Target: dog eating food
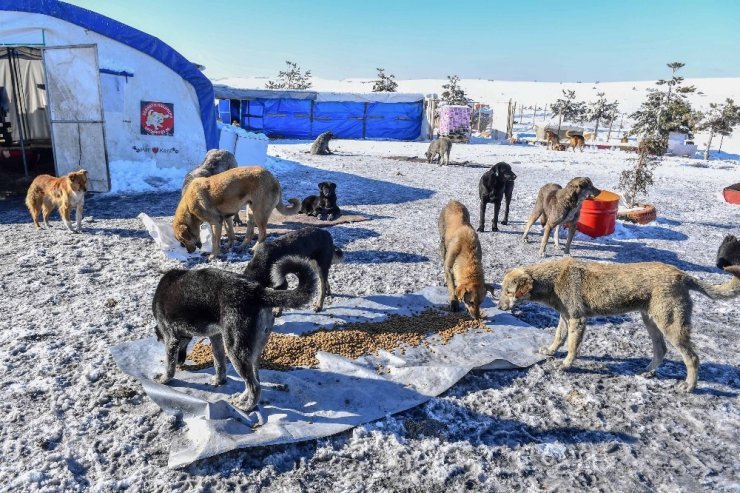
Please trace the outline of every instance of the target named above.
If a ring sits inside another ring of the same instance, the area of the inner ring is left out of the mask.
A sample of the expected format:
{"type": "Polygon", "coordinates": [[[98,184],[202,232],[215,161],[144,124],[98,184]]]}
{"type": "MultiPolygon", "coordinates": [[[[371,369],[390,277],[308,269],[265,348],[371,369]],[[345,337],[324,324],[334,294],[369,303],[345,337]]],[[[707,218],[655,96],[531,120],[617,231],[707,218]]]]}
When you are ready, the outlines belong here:
{"type": "Polygon", "coordinates": [[[449,165],[449,156],[451,151],[452,141],[447,137],[441,137],[431,142],[425,154],[428,163],[431,163],[436,160],[439,165],[449,165]]]}

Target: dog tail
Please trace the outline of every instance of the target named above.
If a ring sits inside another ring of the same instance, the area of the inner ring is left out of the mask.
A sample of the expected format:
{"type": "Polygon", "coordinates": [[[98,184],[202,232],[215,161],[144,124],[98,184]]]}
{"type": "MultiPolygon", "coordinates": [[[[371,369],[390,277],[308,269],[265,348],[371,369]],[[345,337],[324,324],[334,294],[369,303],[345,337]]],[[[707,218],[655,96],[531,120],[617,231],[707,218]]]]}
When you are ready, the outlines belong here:
{"type": "Polygon", "coordinates": [[[341,263],[344,261],[344,253],[341,249],[337,248],[335,248],[332,260],[332,264],[336,264],[341,263]]]}
{"type": "Polygon", "coordinates": [[[277,209],[282,215],[287,216],[295,215],[299,213],[302,205],[299,199],[295,198],[287,199],[291,206],[287,206],[283,204],[282,195],[282,189],[280,192],[278,201],[276,207],[277,209]]]}
{"type": "Polygon", "coordinates": [[[318,266],[315,261],[299,256],[286,256],[274,264],[271,270],[271,285],[278,286],[286,283],[286,277],[290,272],[298,277],[298,285],[295,289],[285,290],[279,290],[265,287],[263,302],[265,305],[273,307],[298,308],[310,302],[318,291],[319,285],[318,266]]]}
{"type": "Polygon", "coordinates": [[[740,265],[735,266],[727,266],[724,270],[729,273],[733,274],[733,278],[729,281],[718,285],[708,284],[693,277],[687,276],[689,284],[689,288],[698,291],[707,296],[713,299],[728,299],[740,296],[740,265]]]}

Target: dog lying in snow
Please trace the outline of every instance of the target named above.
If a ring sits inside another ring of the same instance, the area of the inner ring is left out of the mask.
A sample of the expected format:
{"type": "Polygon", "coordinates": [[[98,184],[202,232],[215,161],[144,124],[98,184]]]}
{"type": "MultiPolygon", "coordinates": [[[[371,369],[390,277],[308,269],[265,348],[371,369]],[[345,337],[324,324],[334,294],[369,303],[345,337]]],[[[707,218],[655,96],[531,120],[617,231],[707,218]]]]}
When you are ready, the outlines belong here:
{"type": "Polygon", "coordinates": [[[652,377],[666,354],[665,337],[680,352],[687,369],[687,377],[680,387],[690,393],[696,387],[699,359],[694,350],[690,338],[692,303],[689,292],[697,291],[713,299],[731,298],[740,295],[740,265],[725,268],[735,277],[721,285],[707,284],[672,266],[658,262],[630,263],[604,263],[586,262],[566,258],[517,268],[508,271],[503,278],[498,308],[507,311],[522,300],[537,302],[552,307],[561,314],[552,345],[541,350],[545,355],[552,355],[563,345],[567,333],[568,353],[562,364],[563,369],[569,368],[576,357],[584,334],[587,317],[640,312],[653,344],[653,358],[642,375],[652,377]]]}
{"type": "Polygon", "coordinates": [[[443,269],[449,294],[450,310],[456,312],[459,308],[459,301],[463,302],[471,316],[476,319],[481,319],[480,307],[488,291],[493,296],[494,290],[493,286],[484,282],[484,275],[482,263],[482,253],[480,243],[476,233],[471,224],[468,210],[460,202],[452,200],[443,209],[439,217],[438,224],[440,235],[440,251],[443,262],[443,269]]]}
{"type": "Polygon", "coordinates": [[[193,336],[209,336],[213,353],[215,374],[212,385],[222,385],[226,378],[225,358],[228,357],[237,372],[244,380],[246,385],[243,393],[232,397],[231,404],[244,411],[250,411],[259,403],[260,387],[258,376],[258,361],[274,325],[273,308],[297,308],[309,302],[315,295],[319,285],[316,263],[300,257],[284,257],[271,268],[272,276],[283,279],[288,272],[298,275],[298,287],[292,290],[279,290],[268,287],[245,276],[224,270],[212,268],[189,270],[173,269],[163,275],[154,294],[152,308],[156,323],[157,338],[165,344],[165,372],[155,377],[156,382],[167,384],[174,376],[177,363],[184,363],[189,342],[193,336]]]}
{"type": "Polygon", "coordinates": [[[318,217],[323,220],[323,216],[327,216],[330,221],[338,218],[341,213],[340,209],[337,205],[336,184],[332,182],[322,182],[318,184],[320,195],[311,195],[307,197],[302,201],[299,213],[318,217]]]}
{"type": "Polygon", "coordinates": [[[585,199],[594,197],[600,194],[600,190],[594,187],[590,179],[586,177],[578,177],[569,181],[565,188],[553,183],[544,185],[540,190],[533,210],[528,219],[522,238],[524,242],[528,242],[528,233],[535,221],[540,219],[544,229],[539,254],[544,257],[551,230],[555,229],[555,246],[559,249],[559,232],[561,224],[568,224],[568,234],[564,251],[567,256],[570,252],[570,246],[576,231],[576,225],[578,221],[582,204],[585,199]]]}

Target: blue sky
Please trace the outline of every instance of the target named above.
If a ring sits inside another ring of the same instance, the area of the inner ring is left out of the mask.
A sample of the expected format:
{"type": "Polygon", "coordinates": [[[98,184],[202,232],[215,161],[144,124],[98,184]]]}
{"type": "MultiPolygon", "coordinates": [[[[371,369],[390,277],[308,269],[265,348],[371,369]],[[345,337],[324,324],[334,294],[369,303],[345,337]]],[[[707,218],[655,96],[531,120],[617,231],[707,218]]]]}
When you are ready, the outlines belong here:
{"type": "Polygon", "coordinates": [[[465,78],[509,80],[586,81],[652,80],[667,76],[666,62],[685,61],[684,77],[740,77],[740,0],[669,1],[665,0],[577,1],[497,1],[375,0],[370,2],[345,0],[240,0],[125,0],[75,0],[68,2],[99,12],[161,38],[193,61],[205,64],[208,77],[243,76],[274,76],[290,59],[321,78],[375,77],[375,67],[383,67],[398,78],[442,78],[453,73],[465,78]]]}

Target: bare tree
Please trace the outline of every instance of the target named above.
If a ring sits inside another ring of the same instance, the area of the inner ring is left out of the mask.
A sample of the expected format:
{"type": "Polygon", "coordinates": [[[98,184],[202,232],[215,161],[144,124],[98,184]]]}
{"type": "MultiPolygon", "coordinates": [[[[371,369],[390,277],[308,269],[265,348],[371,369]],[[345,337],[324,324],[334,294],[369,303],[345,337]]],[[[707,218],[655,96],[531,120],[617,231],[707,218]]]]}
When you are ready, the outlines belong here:
{"type": "Polygon", "coordinates": [[[265,88],[272,89],[297,89],[301,90],[310,88],[312,84],[310,83],[311,74],[310,70],[302,72],[300,67],[295,63],[290,61],[286,61],[287,69],[279,72],[277,79],[274,81],[268,81],[265,88]]]}
{"type": "Polygon", "coordinates": [[[734,126],[740,124],[740,106],[736,105],[732,99],[728,98],[723,104],[711,103],[709,111],[704,114],[701,122],[698,127],[699,130],[709,130],[710,134],[706,149],[704,155],[704,160],[709,160],[709,152],[714,135],[728,136],[732,134],[734,126]]]}

